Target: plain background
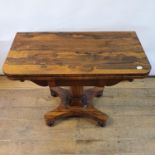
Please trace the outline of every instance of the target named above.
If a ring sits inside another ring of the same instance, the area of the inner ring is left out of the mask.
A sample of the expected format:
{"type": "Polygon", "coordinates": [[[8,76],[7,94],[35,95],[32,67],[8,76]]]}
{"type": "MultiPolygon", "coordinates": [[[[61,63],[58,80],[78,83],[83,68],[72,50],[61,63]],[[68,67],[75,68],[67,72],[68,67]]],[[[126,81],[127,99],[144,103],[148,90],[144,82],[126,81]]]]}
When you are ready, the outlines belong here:
{"type": "Polygon", "coordinates": [[[6,57],[16,32],[21,31],[126,31],[130,30],[132,31],[136,31],[147,55],[151,63],[152,67],[151,75],[155,75],[155,0],[91,0],[0,0],[0,74],[2,74],[2,66],[6,57]]]}

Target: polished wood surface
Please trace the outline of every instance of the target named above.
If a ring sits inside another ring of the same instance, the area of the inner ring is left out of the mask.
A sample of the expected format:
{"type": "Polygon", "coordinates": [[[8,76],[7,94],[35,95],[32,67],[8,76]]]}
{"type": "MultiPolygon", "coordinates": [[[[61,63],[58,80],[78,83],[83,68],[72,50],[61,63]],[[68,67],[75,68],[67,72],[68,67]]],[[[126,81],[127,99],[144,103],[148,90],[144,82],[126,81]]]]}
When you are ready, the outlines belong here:
{"type": "Polygon", "coordinates": [[[54,33],[43,33],[17,33],[7,58],[4,64],[4,73],[11,79],[23,81],[25,80],[29,80],[40,86],[49,86],[51,95],[55,97],[59,96],[61,100],[60,105],[56,109],[49,112],[45,115],[46,124],[50,126],[57,120],[64,117],[77,116],[82,116],[92,118],[101,126],[105,126],[108,116],[95,108],[92,103],[93,98],[102,96],[104,86],[111,86],[123,81],[128,81],[132,82],[135,78],[143,78],[148,75],[151,67],[135,32],[98,32],[54,33]],[[95,86],[97,87],[85,90],[83,86],[95,86]],[[60,86],[70,86],[69,90],[61,88],[60,86]]]}
{"type": "Polygon", "coordinates": [[[96,78],[109,76],[116,77],[115,75],[122,77],[127,76],[134,76],[143,77],[147,75],[150,70],[150,66],[142,47],[139,41],[135,32],[93,32],[59,33],[42,33],[37,32],[35,33],[17,33],[12,46],[9,53],[6,61],[4,65],[4,73],[9,76],[14,77],[21,76],[28,76],[29,78],[38,76],[43,77],[76,77],[96,77],[96,78]],[[142,66],[142,69],[137,69],[137,66],[142,66]]]}
{"type": "Polygon", "coordinates": [[[92,103],[93,98],[102,96],[103,90],[103,88],[92,88],[84,90],[83,87],[79,86],[73,86],[72,85],[71,90],[64,89],[59,87],[54,87],[49,89],[52,91],[51,95],[55,97],[58,96],[60,97],[61,101],[60,105],[56,108],[56,109],[49,112],[45,115],[45,118],[47,125],[52,126],[55,122],[57,119],[73,116],[79,116],[91,118],[97,121],[98,125],[104,127],[106,122],[108,118],[108,116],[102,112],[101,112],[94,107],[92,103]]]}

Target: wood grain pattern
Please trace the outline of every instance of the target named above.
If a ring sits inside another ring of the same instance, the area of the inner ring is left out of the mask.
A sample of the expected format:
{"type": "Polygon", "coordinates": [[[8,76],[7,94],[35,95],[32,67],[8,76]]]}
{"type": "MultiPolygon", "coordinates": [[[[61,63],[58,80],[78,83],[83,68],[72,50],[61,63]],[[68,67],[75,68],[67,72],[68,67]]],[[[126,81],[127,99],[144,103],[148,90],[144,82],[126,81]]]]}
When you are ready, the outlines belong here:
{"type": "Polygon", "coordinates": [[[35,76],[65,77],[74,77],[91,76],[95,77],[102,76],[110,76],[114,77],[115,75],[123,77],[125,75],[142,77],[146,76],[150,70],[150,65],[148,61],[141,45],[137,37],[135,32],[80,32],[53,33],[37,32],[35,33],[17,33],[12,46],[9,53],[4,65],[4,73],[9,76],[13,77],[14,76],[30,76],[28,77],[35,76]],[[136,66],[143,66],[143,70],[137,70],[136,66]]]}
{"type": "Polygon", "coordinates": [[[97,86],[101,87],[114,85],[122,81],[132,81],[136,78],[144,78],[150,71],[150,65],[135,32],[92,32],[60,33],[42,33],[17,33],[3,68],[5,73],[9,78],[23,81],[25,80],[29,80],[40,86],[50,86],[50,91],[52,96],[58,96],[61,98],[61,102],[57,109],[46,114],[45,118],[48,125],[52,125],[54,121],[59,118],[71,116],[86,116],[95,119],[101,126],[105,125],[108,116],[93,107],[92,102],[93,98],[97,96],[100,97],[103,91],[102,89],[96,88],[84,91],[83,86],[97,86]],[[71,86],[71,91],[58,87],[56,86],[71,86]],[[138,65],[141,69],[136,69],[138,65]]]}
{"type": "Polygon", "coordinates": [[[101,97],[103,92],[103,88],[92,88],[85,90],[84,90],[82,86],[72,86],[70,90],[58,87],[50,87],[50,90],[55,93],[51,95],[55,97],[55,94],[60,97],[61,101],[61,102],[57,108],[56,109],[49,112],[45,115],[46,124],[49,126],[55,125],[54,124],[56,120],[60,119],[73,116],[88,117],[95,120],[100,126],[104,127],[108,118],[108,116],[104,113],[98,110],[93,106],[92,101],[93,103],[93,98],[97,96],[97,97],[101,97]]]}

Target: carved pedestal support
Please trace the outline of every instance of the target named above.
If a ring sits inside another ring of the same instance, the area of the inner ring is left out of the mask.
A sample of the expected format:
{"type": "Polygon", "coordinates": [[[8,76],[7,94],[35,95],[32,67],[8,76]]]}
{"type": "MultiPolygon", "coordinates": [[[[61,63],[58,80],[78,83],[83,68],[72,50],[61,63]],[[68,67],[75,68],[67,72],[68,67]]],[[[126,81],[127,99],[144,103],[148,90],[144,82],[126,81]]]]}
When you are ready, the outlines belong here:
{"type": "Polygon", "coordinates": [[[100,126],[105,126],[105,124],[108,118],[108,116],[95,108],[92,103],[93,98],[102,96],[103,92],[103,87],[106,86],[111,86],[116,84],[122,81],[128,81],[132,82],[134,80],[131,78],[126,78],[128,79],[122,78],[124,79],[106,79],[98,81],[89,81],[80,80],[82,81],[75,80],[77,81],[64,80],[56,81],[36,80],[30,80],[40,86],[49,86],[50,88],[51,95],[55,97],[59,96],[61,100],[60,104],[56,109],[49,112],[45,115],[45,119],[48,126],[52,126],[56,120],[67,117],[76,116],[84,117],[88,117],[97,121],[100,126]],[[84,82],[86,86],[89,86],[93,84],[100,87],[96,87],[84,90],[83,86],[84,82]],[[59,85],[66,86],[70,86],[70,90],[66,89],[56,86],[61,86],[59,85]]]}
{"type": "Polygon", "coordinates": [[[58,87],[54,87],[50,88],[51,94],[53,96],[58,96],[61,98],[61,102],[59,106],[54,110],[49,112],[45,115],[45,118],[47,125],[52,126],[56,120],[67,117],[76,116],[84,117],[88,117],[93,119],[97,121],[100,126],[105,126],[106,121],[108,118],[109,117],[105,114],[96,109],[92,104],[92,101],[94,97],[98,97],[102,95],[103,91],[103,88],[99,88],[97,87],[84,90],[82,86],[72,86],[69,90],[58,87]]]}

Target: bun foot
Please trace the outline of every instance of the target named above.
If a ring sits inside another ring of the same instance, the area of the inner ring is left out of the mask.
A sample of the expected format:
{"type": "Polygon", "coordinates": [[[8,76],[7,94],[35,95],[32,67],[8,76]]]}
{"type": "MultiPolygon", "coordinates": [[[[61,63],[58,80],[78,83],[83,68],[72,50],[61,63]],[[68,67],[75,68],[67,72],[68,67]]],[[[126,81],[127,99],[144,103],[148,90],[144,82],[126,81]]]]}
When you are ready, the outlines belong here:
{"type": "Polygon", "coordinates": [[[46,124],[50,127],[52,127],[54,125],[54,121],[53,120],[50,120],[46,121],[46,124]]]}
{"type": "Polygon", "coordinates": [[[101,127],[105,127],[106,126],[106,122],[104,122],[98,121],[97,124],[101,127]]]}

